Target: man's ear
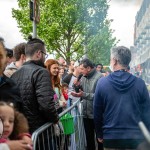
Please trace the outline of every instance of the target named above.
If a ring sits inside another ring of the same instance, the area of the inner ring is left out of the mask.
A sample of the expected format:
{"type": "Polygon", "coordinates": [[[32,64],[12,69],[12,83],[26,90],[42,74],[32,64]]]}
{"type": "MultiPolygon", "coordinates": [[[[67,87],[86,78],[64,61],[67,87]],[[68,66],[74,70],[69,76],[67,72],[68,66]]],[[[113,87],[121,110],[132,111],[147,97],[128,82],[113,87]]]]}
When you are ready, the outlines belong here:
{"type": "Polygon", "coordinates": [[[111,61],[111,63],[113,66],[117,64],[117,60],[113,58],[111,61]]]}
{"type": "Polygon", "coordinates": [[[20,56],[21,60],[23,60],[27,57],[23,54],[21,54],[21,58],[20,56]]]}
{"type": "Polygon", "coordinates": [[[42,52],[41,54],[41,50],[38,50],[36,53],[37,58],[41,58],[42,52]]]}
{"type": "Polygon", "coordinates": [[[91,67],[88,66],[87,69],[90,73],[91,70],[91,67]]]}
{"type": "Polygon", "coordinates": [[[114,65],[116,65],[118,61],[115,59],[114,60],[114,65]]]}

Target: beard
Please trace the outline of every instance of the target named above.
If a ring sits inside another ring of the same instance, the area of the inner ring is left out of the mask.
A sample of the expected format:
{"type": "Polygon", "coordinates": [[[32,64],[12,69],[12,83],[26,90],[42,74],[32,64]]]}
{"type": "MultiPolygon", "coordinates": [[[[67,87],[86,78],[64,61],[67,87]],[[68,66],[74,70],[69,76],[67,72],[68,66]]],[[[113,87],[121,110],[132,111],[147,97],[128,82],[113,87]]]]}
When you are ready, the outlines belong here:
{"type": "Polygon", "coordinates": [[[36,64],[45,68],[46,68],[44,63],[43,59],[40,59],[33,62],[37,63],[36,64]]]}

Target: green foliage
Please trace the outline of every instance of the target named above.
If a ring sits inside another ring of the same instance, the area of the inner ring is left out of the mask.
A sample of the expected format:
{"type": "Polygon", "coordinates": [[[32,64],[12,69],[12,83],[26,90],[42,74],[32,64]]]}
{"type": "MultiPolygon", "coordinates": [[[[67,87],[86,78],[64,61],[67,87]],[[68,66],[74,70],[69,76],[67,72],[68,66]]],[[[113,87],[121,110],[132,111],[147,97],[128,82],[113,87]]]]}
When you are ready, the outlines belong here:
{"type": "Polygon", "coordinates": [[[116,38],[112,38],[112,34],[113,32],[110,28],[110,22],[111,21],[107,20],[104,22],[104,26],[99,30],[97,34],[93,36],[89,39],[87,48],[88,50],[88,56],[95,64],[100,63],[102,63],[104,65],[109,65],[110,57],[110,49],[117,44],[118,40],[117,42],[116,38]]]}
{"type": "MultiPolygon", "coordinates": [[[[44,40],[47,46],[47,50],[51,53],[56,54],[56,56],[62,56],[68,61],[71,59],[76,59],[81,57],[84,53],[84,44],[88,43],[87,46],[89,50],[89,56],[92,57],[91,53],[92,48],[94,50],[99,49],[99,54],[104,49],[109,48],[108,44],[111,45],[116,40],[109,37],[112,34],[109,31],[109,26],[105,26],[108,28],[104,33],[105,25],[104,21],[107,15],[108,6],[106,0],[40,0],[40,22],[37,26],[37,33],[38,37],[44,40]],[[104,34],[106,40],[98,41],[102,39],[101,32],[104,34]],[[99,47],[104,47],[100,49],[99,47]]],[[[14,8],[12,11],[13,17],[17,20],[18,26],[25,39],[32,33],[32,23],[29,19],[29,1],[25,0],[18,0],[19,9],[15,10],[14,8]]]]}

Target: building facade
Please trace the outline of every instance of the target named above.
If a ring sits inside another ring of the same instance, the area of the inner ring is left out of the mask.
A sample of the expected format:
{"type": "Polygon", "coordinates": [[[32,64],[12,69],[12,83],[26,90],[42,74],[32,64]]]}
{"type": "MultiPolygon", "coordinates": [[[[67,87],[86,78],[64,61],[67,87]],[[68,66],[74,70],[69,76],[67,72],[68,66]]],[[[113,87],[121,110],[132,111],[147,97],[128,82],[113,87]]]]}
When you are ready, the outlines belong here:
{"type": "Polygon", "coordinates": [[[140,70],[142,73],[142,78],[148,83],[150,83],[150,0],[143,0],[141,7],[136,16],[135,26],[134,41],[134,48],[132,48],[133,60],[131,65],[137,67],[137,70],[140,70]]]}

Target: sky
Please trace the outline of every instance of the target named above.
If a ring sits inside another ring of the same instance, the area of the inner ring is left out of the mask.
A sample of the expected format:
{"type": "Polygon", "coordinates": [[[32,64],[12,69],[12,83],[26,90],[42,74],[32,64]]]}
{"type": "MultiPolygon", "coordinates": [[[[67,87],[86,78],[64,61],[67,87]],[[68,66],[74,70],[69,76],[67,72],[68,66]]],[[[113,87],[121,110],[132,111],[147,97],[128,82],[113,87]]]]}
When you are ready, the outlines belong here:
{"type": "Polygon", "coordinates": [[[143,0],[111,0],[110,4],[109,2],[110,8],[108,12],[108,17],[109,19],[113,19],[113,21],[111,25],[111,28],[115,31],[113,35],[115,37],[121,41],[117,44],[120,45],[121,45],[129,47],[133,45],[134,33],[134,31],[135,17],[138,11],[139,10],[143,0]]]}
{"type": "MultiPolygon", "coordinates": [[[[117,39],[121,41],[117,44],[119,45],[123,45],[129,47],[133,45],[133,40],[134,28],[135,18],[136,14],[139,9],[142,2],[142,0],[111,0],[109,3],[110,7],[108,13],[108,17],[109,19],[113,19],[113,21],[110,28],[114,30],[113,36],[117,38],[117,39]]],[[[19,31],[16,20],[13,17],[12,19],[11,9],[13,8],[17,8],[17,0],[0,0],[0,36],[4,38],[5,40],[5,44],[8,48],[12,48],[17,44],[21,42],[24,42],[24,40],[19,31]]]]}
{"type": "Polygon", "coordinates": [[[24,41],[22,35],[21,37],[21,33],[19,33],[19,29],[17,27],[17,23],[15,19],[13,18],[12,17],[11,9],[14,8],[18,8],[17,5],[17,0],[0,0],[0,36],[4,38],[5,42],[5,44],[8,48],[12,48],[17,44],[24,41]]]}

